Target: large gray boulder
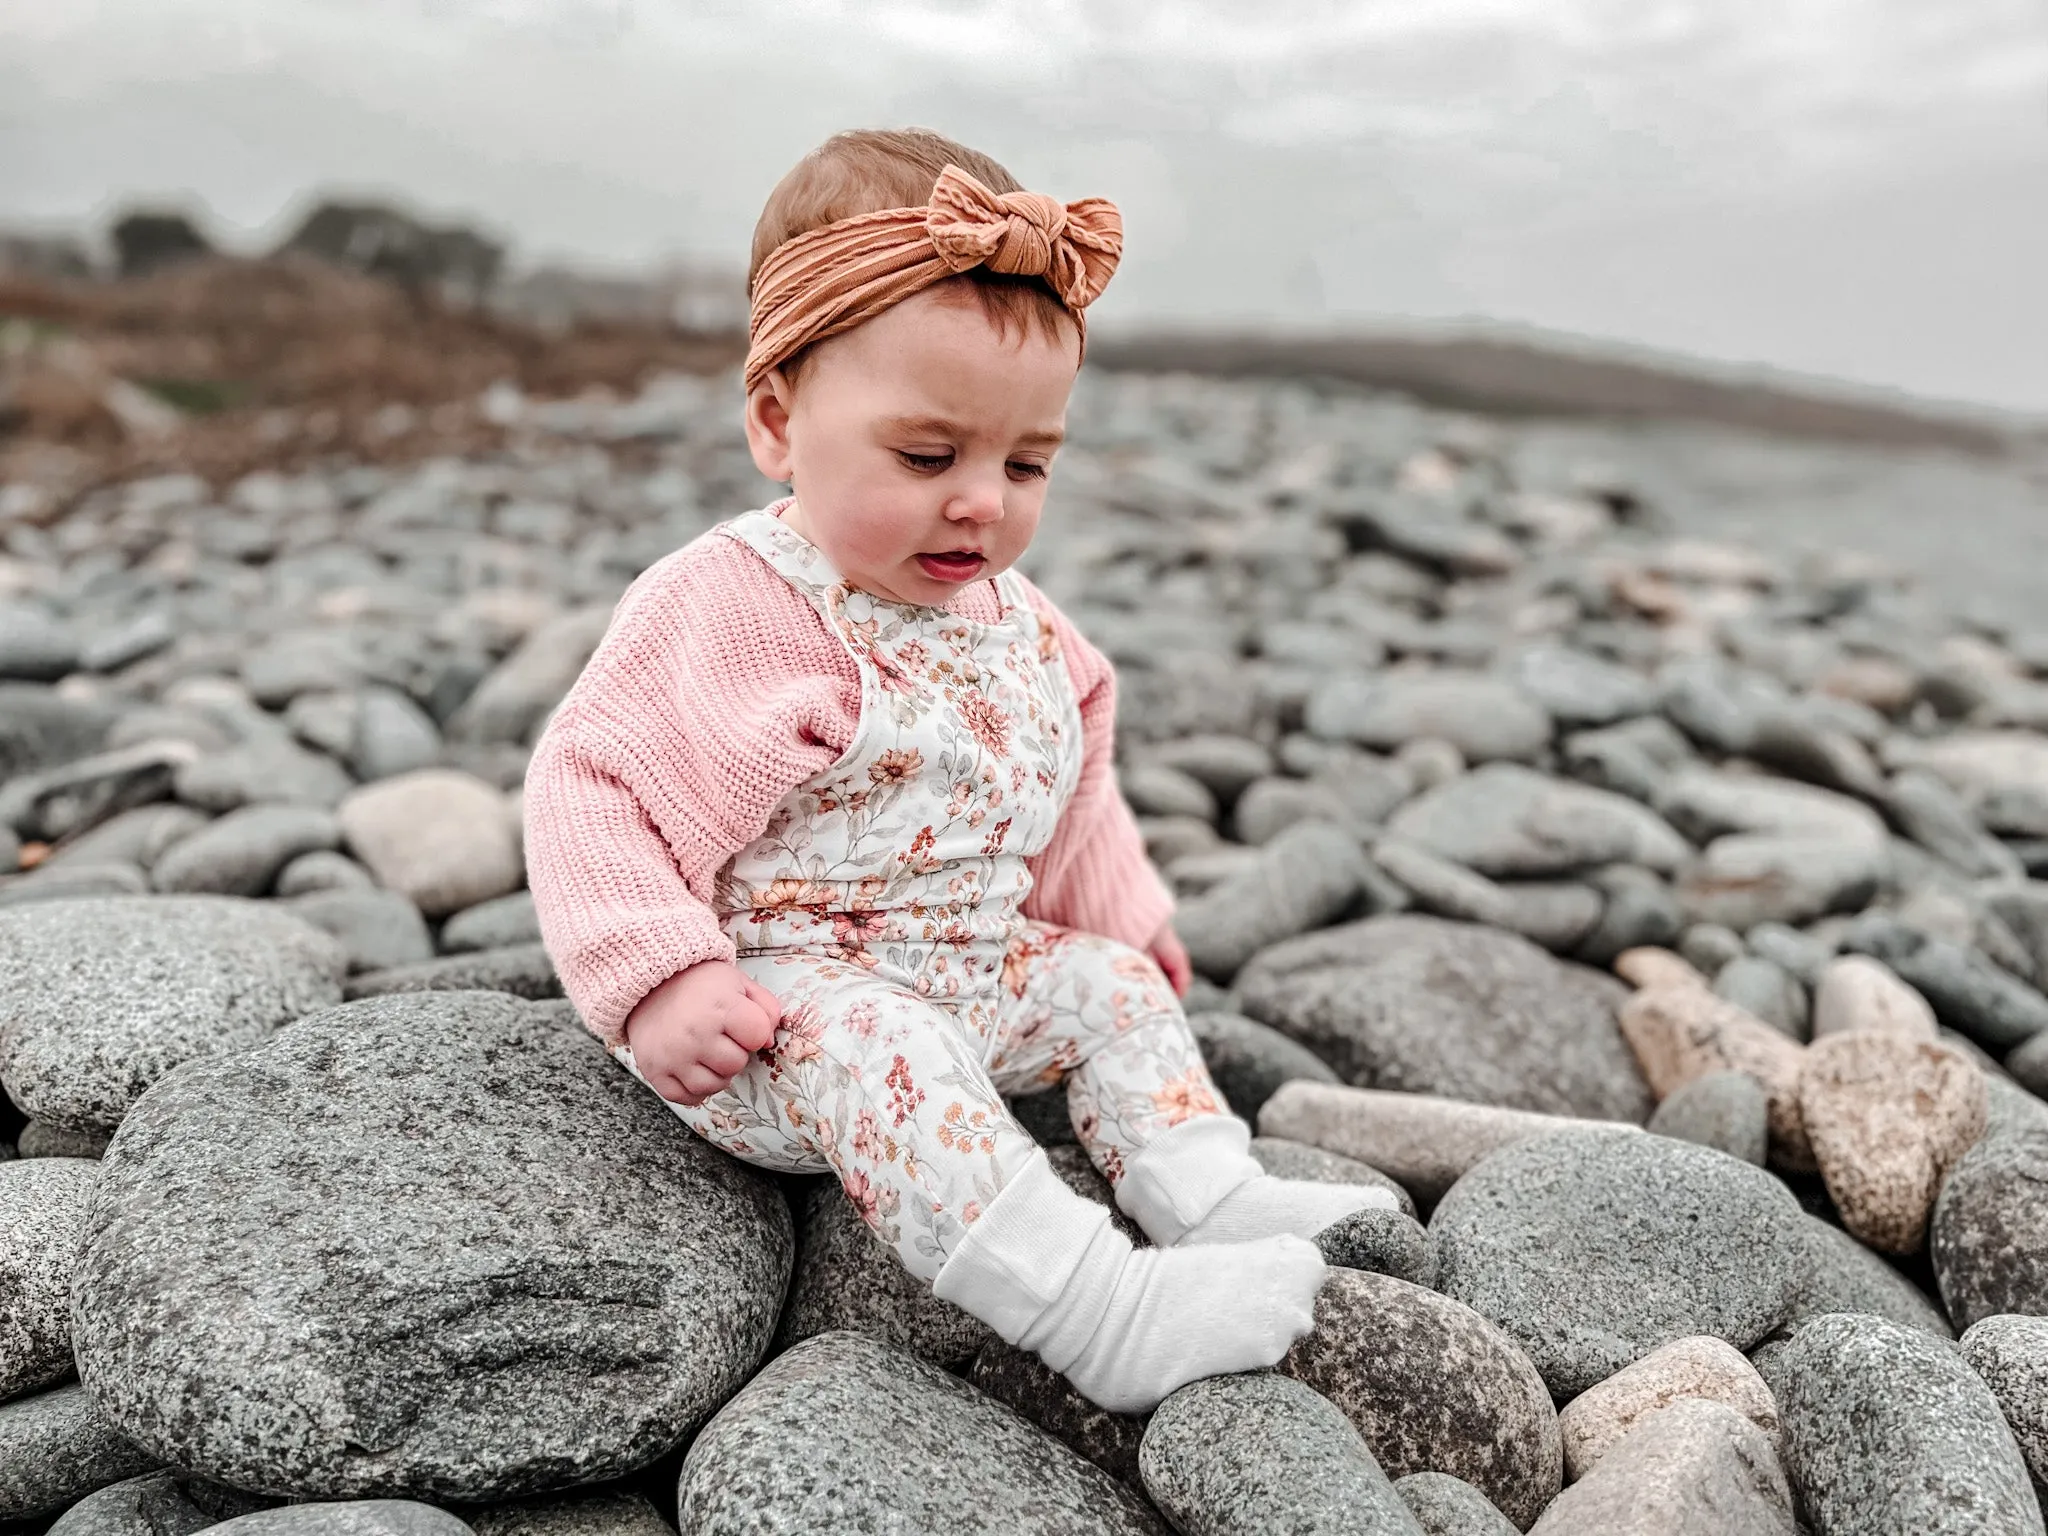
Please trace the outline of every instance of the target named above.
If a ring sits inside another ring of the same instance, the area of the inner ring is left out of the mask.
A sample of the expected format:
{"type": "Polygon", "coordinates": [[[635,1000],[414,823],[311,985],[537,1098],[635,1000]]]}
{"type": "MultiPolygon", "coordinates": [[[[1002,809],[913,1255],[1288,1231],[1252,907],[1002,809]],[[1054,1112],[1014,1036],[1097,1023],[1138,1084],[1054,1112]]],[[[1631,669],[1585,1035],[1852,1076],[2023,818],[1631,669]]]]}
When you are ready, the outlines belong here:
{"type": "Polygon", "coordinates": [[[1635,864],[1669,874],[1691,855],[1691,846],[1657,814],[1633,800],[1605,790],[1550,777],[1518,764],[1490,764],[1435,788],[1401,808],[1389,821],[1389,831],[1460,865],[1499,879],[1540,879],[1613,863],[1635,864]]]}
{"type": "Polygon", "coordinates": [[[1151,1415],[1139,1453],[1145,1491],[1183,1536],[1264,1536],[1277,1532],[1313,1532],[1320,1536],[1421,1536],[1422,1529],[1343,1413],[1313,1390],[1284,1376],[1261,1372],[1215,1377],[1195,1382],[1170,1395],[1151,1415]]]}
{"type": "Polygon", "coordinates": [[[1972,1372],[1954,1348],[1920,1333],[1863,1315],[1829,1315],[1804,1327],[1777,1358],[1768,1376],[1779,1404],[1786,1471],[1817,1536],[1865,1536],[1865,1532],[1920,1536],[2040,1536],[2044,1523],[2025,1463],[1991,1390],[1972,1372]]]}
{"type": "Polygon", "coordinates": [[[74,1130],[112,1129],[149,1085],[183,1062],[253,1047],[291,1020],[339,1002],[346,955],[333,938],[272,904],[214,895],[147,898],[113,897],[52,901],[0,912],[0,1080],[21,1108],[45,1125],[74,1130]]]}
{"type": "Polygon", "coordinates": [[[1980,1320],[1965,1333],[1961,1341],[1962,1357],[1993,1392],[2005,1421],[2012,1430],[2038,1488],[2048,1470],[2048,1318],[2014,1315],[1999,1315],[1980,1320]]]}
{"type": "Polygon", "coordinates": [[[43,1393],[0,1404],[0,1521],[24,1520],[53,1513],[106,1486],[157,1469],[161,1459],[123,1437],[80,1385],[71,1383],[43,1393]]]}
{"type": "Polygon", "coordinates": [[[2004,1313],[2048,1314],[2048,1131],[1994,1131],[1986,1135],[1953,1167],[1936,1201],[1929,1233],[1929,1251],[1946,1312],[1958,1327],[1966,1329],[1984,1317],[2004,1313]]]}
{"type": "Polygon", "coordinates": [[[1653,1107],[1649,1092],[1615,1019],[1628,990],[1610,976],[1554,958],[1524,939],[1497,930],[1430,917],[1395,915],[1365,919],[1274,946],[1258,955],[1237,979],[1235,994],[1243,1011],[1301,1042],[1355,1086],[1423,1093],[1533,1111],[1643,1123],[1653,1107]]]}
{"type": "Polygon", "coordinates": [[[566,1010],[478,992],[377,998],[307,1018],[262,1048],[189,1066],[144,1097],[107,1151],[80,1258],[72,1321],[80,1376],[123,1433],[178,1465],[255,1491],[332,1499],[390,1492],[479,1501],[619,1476],[673,1448],[747,1378],[766,1350],[789,1271],[793,1238],[786,1204],[771,1182],[692,1135],[659,1099],[607,1058],[566,1010]]]}
{"type": "Polygon", "coordinates": [[[1801,1211],[1783,1184],[1762,1170],[1719,1152],[1669,1138],[1616,1132],[1568,1130],[1507,1146],[1474,1166],[1439,1203],[1430,1223],[1439,1254],[1438,1288],[1494,1321],[1526,1350],[1554,1395],[1572,1397],[1672,1339],[1709,1333],[1745,1351],[1783,1322],[1794,1303],[1805,1253],[1801,1211]]]}
{"type": "Polygon", "coordinates": [[[59,1382],[71,1372],[70,1298],[75,1255],[98,1170],[96,1162],[78,1158],[46,1157],[0,1163],[0,1401],[59,1382]]]}
{"type": "Polygon", "coordinates": [[[1165,1536],[1165,1528],[1140,1498],[1102,1471],[969,1385],[883,1342],[839,1331],[808,1339],[772,1361],[704,1427],[684,1459],[678,1491],[680,1536],[807,1536],[826,1531],[887,1531],[893,1536],[953,1536],[978,1529],[1013,1536],[1165,1536]]]}

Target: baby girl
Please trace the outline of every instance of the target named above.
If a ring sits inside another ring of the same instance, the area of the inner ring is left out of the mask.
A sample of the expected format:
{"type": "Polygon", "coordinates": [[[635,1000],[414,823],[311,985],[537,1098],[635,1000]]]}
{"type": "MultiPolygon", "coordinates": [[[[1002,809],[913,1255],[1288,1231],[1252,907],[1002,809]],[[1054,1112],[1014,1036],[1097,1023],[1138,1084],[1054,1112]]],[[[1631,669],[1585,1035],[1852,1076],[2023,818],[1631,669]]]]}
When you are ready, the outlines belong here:
{"type": "Polygon", "coordinates": [[[612,1053],[701,1137],[758,1167],[835,1175],[871,1229],[911,1273],[1111,1410],[1143,1411],[1190,1379],[1272,1365],[1309,1326],[1326,1265],[1313,1236],[1385,1197],[1384,1191],[1270,1178],[1248,1152],[1249,1127],[1222,1108],[1180,1007],[1189,967],[1112,769],[1114,680],[1109,664],[1014,566],[1036,531],[1085,340],[1084,312],[1119,262],[1123,229],[1111,202],[1028,193],[994,161],[930,132],[841,133],[808,156],[775,187],[754,237],[744,428],[756,466],[795,494],[721,524],[645,571],[622,599],[601,644],[541,738],[526,781],[528,857],[542,931],[571,1000],[612,1053]],[[1133,1247],[1101,1206],[1070,1191],[1002,1099],[1064,1082],[1076,1136],[1154,1247],[1133,1247]]]}

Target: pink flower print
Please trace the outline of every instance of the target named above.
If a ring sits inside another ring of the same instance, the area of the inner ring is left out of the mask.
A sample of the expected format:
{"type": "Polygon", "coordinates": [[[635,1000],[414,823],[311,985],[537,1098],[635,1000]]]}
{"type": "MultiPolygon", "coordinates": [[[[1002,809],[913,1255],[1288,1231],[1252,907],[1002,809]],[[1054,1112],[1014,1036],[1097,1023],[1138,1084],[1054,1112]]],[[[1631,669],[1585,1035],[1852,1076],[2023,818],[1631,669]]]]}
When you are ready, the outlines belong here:
{"type": "Polygon", "coordinates": [[[797,878],[784,877],[773,880],[767,888],[754,894],[750,903],[750,918],[757,923],[767,923],[796,910],[809,910],[816,916],[830,903],[831,892],[818,882],[797,878]]]}
{"type": "Polygon", "coordinates": [[[970,731],[987,751],[998,757],[1008,757],[1012,718],[982,694],[978,692],[965,692],[959,701],[959,710],[970,731]]]}
{"type": "Polygon", "coordinates": [[[895,1126],[901,1127],[922,1103],[925,1095],[915,1083],[909,1063],[903,1055],[897,1053],[885,1082],[890,1091],[890,1101],[895,1126]]]}
{"type": "Polygon", "coordinates": [[[1198,1115],[1217,1113],[1218,1107],[1205,1070],[1199,1067],[1191,1067],[1185,1072],[1163,1083],[1151,1096],[1154,1108],[1160,1112],[1169,1127],[1177,1125],[1198,1115]]]}
{"type": "Polygon", "coordinates": [[[871,1039],[876,1031],[878,1023],[878,1007],[872,1000],[863,1000],[848,1008],[843,1025],[858,1038],[871,1039]]]}
{"type": "Polygon", "coordinates": [[[1120,1148],[1110,1147],[1103,1151],[1102,1171],[1107,1181],[1113,1186],[1120,1183],[1125,1171],[1123,1155],[1120,1148]]]}
{"type": "Polygon", "coordinates": [[[926,670],[930,662],[930,652],[921,640],[911,639],[900,644],[896,649],[895,660],[898,666],[908,673],[920,673],[926,670]]]}
{"type": "Polygon", "coordinates": [[[923,766],[922,754],[917,748],[884,750],[868,767],[868,776],[875,785],[900,785],[916,778],[923,766]]]}
{"type": "Polygon", "coordinates": [[[982,1207],[979,1201],[970,1201],[960,1210],[960,1218],[963,1225],[971,1226],[979,1219],[982,1213],[982,1207]]]}
{"type": "Polygon", "coordinates": [[[1049,662],[1060,655],[1060,643],[1057,635],[1050,625],[1041,624],[1039,628],[1037,650],[1041,662],[1049,662]]]}
{"type": "Polygon", "coordinates": [[[878,1225],[881,1218],[880,1205],[880,1192],[863,1169],[848,1170],[842,1177],[843,1188],[864,1222],[872,1227],[878,1225]]]}
{"type": "Polygon", "coordinates": [[[1009,787],[1013,794],[1021,790],[1027,776],[1027,771],[1023,764],[1012,764],[1009,787]]]}
{"type": "Polygon", "coordinates": [[[864,1108],[858,1114],[852,1147],[856,1155],[872,1162],[894,1162],[900,1150],[895,1140],[884,1132],[873,1110],[864,1108]]]}
{"type": "Polygon", "coordinates": [[[966,1153],[978,1150],[991,1155],[994,1151],[994,1139],[989,1129],[987,1110],[978,1108],[969,1116],[960,1102],[948,1104],[936,1133],[940,1144],[950,1150],[966,1153]]]}
{"type": "Polygon", "coordinates": [[[982,848],[983,856],[993,856],[999,854],[1002,850],[1007,834],[1013,823],[1013,818],[1007,817],[999,821],[984,840],[982,848]]]}
{"type": "Polygon", "coordinates": [[[887,939],[890,925],[887,914],[881,910],[833,911],[831,918],[836,939],[843,945],[853,948],[860,948],[872,941],[887,939]]]}

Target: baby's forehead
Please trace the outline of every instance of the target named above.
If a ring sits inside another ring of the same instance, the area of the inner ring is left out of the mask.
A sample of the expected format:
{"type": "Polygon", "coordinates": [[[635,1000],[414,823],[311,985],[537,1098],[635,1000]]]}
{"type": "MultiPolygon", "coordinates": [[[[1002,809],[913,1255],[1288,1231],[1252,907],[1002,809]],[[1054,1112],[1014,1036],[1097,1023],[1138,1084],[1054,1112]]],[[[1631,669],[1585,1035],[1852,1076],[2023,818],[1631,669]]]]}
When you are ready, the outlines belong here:
{"type": "Polygon", "coordinates": [[[873,428],[885,434],[916,435],[925,434],[948,439],[970,439],[982,437],[1002,437],[1020,444],[1052,447],[1064,441],[1064,426],[1056,424],[1018,426],[1007,419],[977,418],[974,413],[951,414],[928,411],[879,413],[872,420],[873,428]]]}

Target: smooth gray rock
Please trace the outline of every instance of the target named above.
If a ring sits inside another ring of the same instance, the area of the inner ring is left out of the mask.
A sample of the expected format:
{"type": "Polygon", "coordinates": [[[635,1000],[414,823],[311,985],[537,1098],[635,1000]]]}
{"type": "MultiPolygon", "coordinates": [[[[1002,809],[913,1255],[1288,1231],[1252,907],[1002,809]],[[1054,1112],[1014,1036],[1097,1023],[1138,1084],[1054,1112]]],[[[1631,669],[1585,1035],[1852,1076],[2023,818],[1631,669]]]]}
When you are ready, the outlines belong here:
{"type": "Polygon", "coordinates": [[[148,878],[138,866],[121,863],[90,864],[77,861],[43,866],[21,876],[0,880],[0,908],[91,898],[144,895],[149,891],[148,878]]]}
{"type": "Polygon", "coordinates": [[[1259,951],[1333,920],[1349,906],[1367,878],[1365,857],[1351,832],[1326,822],[1302,822],[1284,831],[1263,847],[1256,864],[1181,905],[1173,920],[1197,971],[1226,983],[1259,951]]]}
{"type": "Polygon", "coordinates": [[[30,1158],[0,1163],[0,1401],[55,1384],[72,1372],[70,1302],[75,1255],[98,1170],[94,1161],[71,1158],[30,1158]]]}
{"type": "Polygon", "coordinates": [[[98,750],[105,741],[117,712],[104,703],[68,697],[47,686],[0,681],[0,781],[80,758],[98,750]]]}
{"type": "Polygon", "coordinates": [[[0,912],[0,952],[10,959],[0,970],[0,1082],[25,1112],[58,1129],[111,1129],[147,1087],[180,1063],[258,1045],[280,1026],[339,1000],[345,956],[332,938],[274,905],[216,896],[94,898],[46,902],[0,912]]]}
{"type": "Polygon", "coordinates": [[[1868,954],[1882,961],[1926,998],[1943,1024],[1962,1032],[1991,1051],[2004,1052],[2048,1029],[2048,998],[1975,950],[1917,931],[1884,914],[1867,913],[1850,928],[1845,946],[1851,952],[1868,954]]]}
{"type": "Polygon", "coordinates": [[[373,686],[362,691],[347,762],[355,777],[366,783],[429,766],[437,760],[442,745],[440,732],[432,718],[406,695],[395,689],[373,686]]]}
{"type": "Polygon", "coordinates": [[[1154,760],[1130,764],[1118,772],[1118,784],[1125,800],[1137,814],[1158,816],[1173,815],[1191,816],[1213,825],[1219,818],[1219,806],[1214,792],[1198,779],[1178,769],[1154,760]]]}
{"type": "Polygon", "coordinates": [[[189,806],[168,803],[140,806],[122,812],[87,831],[66,839],[53,848],[44,866],[45,871],[71,864],[125,863],[147,870],[172,846],[208,824],[208,816],[189,806]]]}
{"type": "Polygon", "coordinates": [[[219,813],[245,805],[265,803],[303,804],[333,810],[354,786],[348,773],[330,758],[285,739],[260,738],[200,757],[178,768],[174,782],[176,796],[185,803],[219,813]]]}
{"type": "Polygon", "coordinates": [[[1605,726],[1626,718],[1648,714],[1657,707],[1657,688],[1648,678],[1588,653],[1562,645],[1538,644],[1522,648],[1509,660],[1507,671],[1514,682],[1566,729],[1605,726]]]}
{"type": "Polygon", "coordinates": [[[1147,1420],[1146,1415],[1114,1413],[1089,1400],[1035,1355],[991,1336],[974,1358],[964,1376],[974,1387],[1013,1410],[1022,1418],[1134,1490],[1142,1487],[1139,1471],[1139,1451],[1147,1420]]]}
{"type": "Polygon", "coordinates": [[[1447,672],[1333,678],[1317,687],[1308,698],[1305,721],[1311,734],[1333,740],[1349,740],[1377,750],[1390,750],[1418,737],[1439,737],[1455,744],[1468,761],[1532,760],[1549,744],[1554,726],[1541,706],[1508,681],[1493,677],[1447,672]]]}
{"type": "Polygon", "coordinates": [[[673,1529],[647,1497],[631,1492],[575,1492],[477,1508],[466,1508],[462,1513],[476,1536],[673,1536],[673,1529]]]}
{"type": "Polygon", "coordinates": [[[2018,879],[2024,874],[2018,857],[1985,830],[1960,797],[1944,780],[1929,772],[1909,769],[1892,778],[1882,806],[1898,830],[1970,879],[2018,879]]]}
{"type": "MultiPolygon", "coordinates": [[[[127,1479],[107,1486],[76,1502],[50,1528],[50,1536],[192,1536],[197,1530],[218,1524],[221,1518],[190,1497],[193,1482],[169,1471],[127,1479]]],[[[230,1493],[231,1499],[247,1497],[230,1493]]]]}
{"type": "Polygon", "coordinates": [[[1397,1210],[1368,1208],[1349,1215],[1315,1233],[1313,1239],[1329,1265],[1386,1275],[1423,1287],[1435,1286],[1437,1267],[1434,1243],[1426,1229],[1412,1216],[1397,1210]]]}
{"type": "Polygon", "coordinates": [[[1657,715],[1598,730],[1580,731],[1564,739],[1560,752],[1567,770],[1578,780],[1651,804],[1672,771],[1694,759],[1691,746],[1672,724],[1657,715]]]}
{"type": "Polygon", "coordinates": [[[114,672],[167,648],[177,640],[176,624],[170,616],[160,609],[141,614],[121,625],[86,637],[80,649],[79,664],[82,670],[99,673],[114,672]]]}
{"type": "Polygon", "coordinates": [[[1710,1333],[1745,1351],[1782,1323],[1793,1305],[1805,1251],[1798,1204],[1774,1176],[1725,1154],[1660,1136],[1568,1130],[1507,1146],[1474,1166],[1437,1205],[1429,1227],[1438,1247],[1438,1288],[1490,1318],[1527,1350],[1551,1392],[1572,1397],[1673,1338],[1710,1333]]]}
{"type": "Polygon", "coordinates": [[[450,916],[442,926],[439,936],[439,947],[442,953],[460,953],[516,946],[540,941],[541,933],[531,891],[522,890],[482,902],[450,916]]]}
{"type": "Polygon", "coordinates": [[[1760,1168],[1765,1165],[1768,1135],[1768,1098],[1758,1080],[1744,1073],[1715,1070],[1682,1085],[1660,1104],[1645,1127],[1654,1133],[1718,1150],[1760,1168]]]}
{"type": "Polygon", "coordinates": [[[507,993],[534,1001],[563,997],[561,982],[543,945],[536,943],[445,956],[354,976],[346,982],[345,994],[350,999],[411,992],[481,990],[507,993]]]}
{"type": "Polygon", "coordinates": [[[528,743],[576,678],[603,636],[612,614],[610,603],[580,608],[561,615],[532,631],[478,686],[447,724],[451,740],[482,743],[528,743]]]}
{"type": "Polygon", "coordinates": [[[107,1152],[80,1257],[72,1317],[79,1374],[124,1433],[181,1466],[250,1489],[340,1499],[402,1487],[426,1496],[476,1501],[623,1475],[677,1444],[747,1378],[768,1347],[794,1247],[786,1204],[772,1182],[689,1133],[660,1100],[600,1052],[567,1010],[485,993],[374,999],[304,1019],[260,1048],[187,1066],[138,1103],[107,1152]]]}
{"type": "Polygon", "coordinates": [[[1671,886],[1652,871],[1628,865],[1616,865],[1592,872],[1587,880],[1605,899],[1595,927],[1578,942],[1572,957],[1604,970],[1625,950],[1644,946],[1668,948],[1678,939],[1684,921],[1683,910],[1671,886]]]}
{"type": "Polygon", "coordinates": [[[2048,1472],[2048,1318],[2003,1313],[1978,1321],[1960,1339],[1963,1358],[1992,1392],[2038,1487],[2048,1472]]]}
{"type": "Polygon", "coordinates": [[[1882,849],[1885,839],[1884,823],[1874,810],[1854,798],[1816,787],[1770,776],[1703,767],[1685,767],[1667,778],[1655,800],[1656,809],[1675,829],[1698,845],[1731,835],[1764,835],[1828,842],[1849,842],[1882,849]]]}
{"type": "Polygon", "coordinates": [[[1944,1339],[1954,1338],[1954,1331],[1934,1303],[1895,1267],[1834,1224],[1809,1215],[1801,1223],[1807,1251],[1794,1303],[1782,1326],[1790,1330],[1827,1313],[1864,1313],[1944,1339]]]}
{"type": "Polygon", "coordinates": [[[469,1525],[452,1513],[431,1505],[402,1499],[372,1499],[360,1501],[306,1502],[253,1512],[210,1528],[233,1536],[474,1536],[469,1525]]]}
{"type": "Polygon", "coordinates": [[[71,1383],[37,1395],[0,1403],[0,1520],[22,1520],[57,1512],[101,1488],[157,1469],[162,1461],[121,1436],[80,1384],[71,1383]]]}
{"type": "Polygon", "coordinates": [[[318,889],[280,901],[286,909],[335,937],[347,952],[350,972],[380,971],[427,962],[434,957],[433,938],[420,911],[402,894],[388,889],[318,889]]]}
{"type": "Polygon", "coordinates": [[[281,899],[334,890],[369,890],[377,888],[375,880],[368,870],[347,855],[337,852],[316,851],[294,858],[279,872],[274,885],[274,894],[281,899]]]}
{"type": "Polygon", "coordinates": [[[876,1530],[911,1536],[951,1536],[970,1530],[1002,1531],[1008,1536],[1164,1536],[1165,1528],[1142,1500],[1112,1477],[960,1380],[878,1340],[843,1331],[809,1339],[773,1359],[698,1435],[684,1461],[678,1489],[680,1536],[810,1536],[816,1532],[876,1530]]]}
{"type": "Polygon", "coordinates": [[[1412,1512],[1426,1536],[1516,1536],[1516,1527],[1480,1492],[1461,1479],[1442,1472],[1418,1472],[1396,1480],[1393,1489],[1412,1512]]]}
{"type": "Polygon", "coordinates": [[[0,823],[0,877],[18,872],[22,847],[20,837],[11,827],[0,823]]]}
{"type": "Polygon", "coordinates": [[[1307,936],[1262,952],[1236,981],[1236,996],[1243,1011],[1299,1041],[1353,1085],[1418,1092],[1543,1112],[1643,1122],[1653,1101],[1615,1020],[1626,989],[1612,977],[1558,960],[1517,936],[1429,917],[1398,915],[1367,919],[1307,936]]]}
{"type": "Polygon", "coordinates": [[[1984,1317],[2003,1313],[2048,1314],[2048,1131],[1989,1132],[1952,1167],[1937,1199],[1929,1232],[1929,1251],[1947,1314],[1965,1330],[1984,1317]]]}
{"type": "Polygon", "coordinates": [[[1190,1013],[1187,1020],[1212,1078],[1234,1113],[1255,1122],[1260,1105],[1284,1082],[1297,1079],[1332,1082],[1340,1081],[1329,1065],[1304,1046],[1264,1024],[1234,1013],[1190,1013]]]}
{"type": "Polygon", "coordinates": [[[0,789],[0,820],[25,837],[49,840],[82,835],[123,812],[165,799],[178,772],[197,755],[193,748],[183,742],[149,741],[100,753],[6,781],[0,789]]]}
{"type": "Polygon", "coordinates": [[[1837,955],[1836,945],[1812,932],[1802,931],[1781,923],[1765,923],[1751,929],[1745,937],[1749,949],[1756,955],[1777,965],[1809,988],[1817,987],[1827,966],[1837,955]]]}
{"type": "Polygon", "coordinates": [[[17,1141],[18,1154],[22,1159],[43,1158],[81,1158],[95,1161],[102,1156],[111,1136],[111,1131],[72,1131],[55,1128],[31,1119],[22,1128],[17,1141]]]}
{"type": "Polygon", "coordinates": [[[1238,842],[1262,847],[1288,828],[1305,821],[1321,821],[1342,825],[1357,824],[1346,797],[1330,784],[1276,777],[1258,781],[1247,787],[1234,807],[1232,827],[1238,842]]]}
{"type": "Polygon", "coordinates": [[[1746,954],[1729,962],[1713,978],[1713,991],[1793,1038],[1802,1042],[1810,1038],[1809,999],[1801,982],[1771,961],[1746,954]]]}
{"type": "Polygon", "coordinates": [[[1728,965],[1743,957],[1746,951],[1743,937],[1731,929],[1717,923],[1694,923],[1684,929],[1676,948],[1683,957],[1706,977],[1715,976],[1728,965]]]}
{"type": "Polygon", "coordinates": [[[863,1332],[942,1367],[953,1368],[969,1363],[993,1335],[988,1326],[933,1294],[931,1286],[911,1276],[893,1250],[876,1239],[834,1178],[813,1179],[796,1204],[798,1242],[796,1267],[775,1343],[778,1350],[824,1333],[845,1330],[863,1332]]]}
{"type": "Polygon", "coordinates": [[[259,896],[266,894],[282,867],[304,853],[337,848],[341,829],[331,812],[316,807],[292,805],[252,805],[230,812],[167,848],[151,870],[152,887],[161,892],[259,896]]]}
{"type": "Polygon", "coordinates": [[[1407,803],[1390,819],[1389,831],[1445,858],[1497,879],[1527,879],[1568,874],[1599,865],[1625,862],[1668,873],[1691,855],[1691,847],[1654,812],[1622,795],[1546,776],[1516,763],[1484,765],[1407,803]]]}
{"type": "Polygon", "coordinates": [[[1715,839],[1683,873],[1675,886],[1682,906],[1690,919],[1745,930],[1766,922],[1800,924],[1831,913],[1859,909],[1873,897],[1885,878],[1887,868],[1884,843],[1824,835],[1812,836],[1764,832],[1729,835],[1715,839]]]}
{"type": "Polygon", "coordinates": [[[1260,742],[1237,736],[1203,735],[1156,743],[1147,753],[1149,759],[1178,769],[1205,785],[1221,804],[1229,804],[1255,780],[1274,773],[1275,763],[1272,751],[1260,742]]]}
{"type": "Polygon", "coordinates": [[[0,602],[0,680],[36,683],[55,682],[76,669],[79,658],[79,638],[72,626],[38,604],[18,601],[0,602]]]}
{"type": "Polygon", "coordinates": [[[1953,1348],[1917,1332],[1864,1315],[1829,1315],[1806,1325],[1786,1346],[1771,1384],[1779,1405],[1785,1470],[1817,1536],[1881,1533],[1922,1536],[2039,1536],[2044,1524],[2025,1462],[1989,1388],[1973,1374],[1953,1348]]]}
{"type": "Polygon", "coordinates": [[[1296,1343],[1277,1368],[1326,1396],[1344,1412],[1390,1478],[1425,1470],[1447,1471],[1478,1488],[1520,1526],[1531,1522],[1562,1484],[1562,1451],[1555,1410],[1531,1362],[1502,1331],[1469,1308],[1444,1295],[1390,1277],[1349,1269],[1334,1269],[1316,1300],[1316,1328],[1296,1343]]]}
{"type": "Polygon", "coordinates": [[[1146,1492],[1183,1536],[1421,1536],[1421,1528],[1344,1414],[1313,1390],[1284,1376],[1261,1372],[1209,1378],[1181,1388],[1158,1406],[1145,1429],[1139,1463],[1146,1492]]]}
{"type": "Polygon", "coordinates": [[[1791,1494],[1770,1438],[1744,1415],[1724,1403],[1698,1398],[1681,1398],[1639,1419],[1581,1480],[1564,1490],[1531,1529],[1530,1536],[1582,1536],[1595,1531],[1607,1536],[1795,1536],[1791,1494]]]}

